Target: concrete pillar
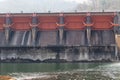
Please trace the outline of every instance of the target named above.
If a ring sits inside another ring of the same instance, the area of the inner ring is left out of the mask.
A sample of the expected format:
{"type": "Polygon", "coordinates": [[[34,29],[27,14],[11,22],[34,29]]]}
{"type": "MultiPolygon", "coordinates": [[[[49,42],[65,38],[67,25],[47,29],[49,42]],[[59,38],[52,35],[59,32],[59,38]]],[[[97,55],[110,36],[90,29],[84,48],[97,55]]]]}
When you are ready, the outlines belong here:
{"type": "Polygon", "coordinates": [[[91,44],[91,27],[93,27],[89,25],[93,23],[92,22],[91,18],[90,13],[87,13],[86,21],[86,25],[87,24],[90,26],[86,26],[87,38],[87,42],[89,47],[91,44]]]}
{"type": "Polygon", "coordinates": [[[38,20],[38,19],[35,13],[34,13],[32,17],[31,32],[32,34],[32,39],[33,45],[35,45],[35,41],[37,33],[38,20]]]}
{"type": "MultiPolygon", "coordinates": [[[[113,20],[114,18],[113,22],[114,24],[118,24],[118,17],[117,13],[114,13],[114,17],[113,20]]],[[[114,28],[114,33],[117,34],[118,26],[114,25],[113,24],[114,28]]]]}
{"type": "Polygon", "coordinates": [[[9,13],[8,15],[7,13],[4,26],[5,34],[5,38],[7,43],[9,41],[10,29],[10,28],[12,24],[12,20],[9,13]]]}
{"type": "Polygon", "coordinates": [[[60,14],[59,17],[59,45],[63,45],[64,37],[64,18],[63,14],[60,14]]]}
{"type": "Polygon", "coordinates": [[[116,13],[114,13],[113,24],[116,24],[114,25],[113,26],[115,37],[115,42],[116,40],[115,45],[116,43],[115,48],[115,52],[116,60],[118,60],[118,49],[119,45],[118,47],[119,44],[117,40],[118,40],[119,36],[119,28],[118,30],[119,26],[115,25],[118,24],[118,14],[116,13]]]}

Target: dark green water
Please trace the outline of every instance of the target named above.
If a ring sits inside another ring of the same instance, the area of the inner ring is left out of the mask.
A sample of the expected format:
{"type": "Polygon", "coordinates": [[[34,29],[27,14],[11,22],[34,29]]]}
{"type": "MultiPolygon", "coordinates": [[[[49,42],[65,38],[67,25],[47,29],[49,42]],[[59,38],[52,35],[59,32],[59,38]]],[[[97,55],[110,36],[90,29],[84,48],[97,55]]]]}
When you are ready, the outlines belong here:
{"type": "Polygon", "coordinates": [[[30,73],[35,72],[57,72],[66,71],[70,71],[78,69],[83,69],[84,70],[85,69],[94,68],[100,65],[106,64],[104,63],[59,63],[61,64],[55,63],[1,63],[0,66],[0,70],[1,74],[3,74],[16,73],[17,71],[17,73],[21,72],[25,73],[32,72],[30,73]]]}
{"type": "Polygon", "coordinates": [[[1,63],[0,66],[0,74],[3,75],[12,75],[16,76],[14,75],[19,76],[23,75],[26,76],[30,76],[34,74],[35,75],[41,74],[44,73],[53,73],[57,72],[55,73],[60,72],[73,72],[78,71],[87,72],[89,71],[100,72],[105,75],[108,76],[112,77],[117,80],[120,80],[117,78],[120,78],[120,63],[59,63],[61,64],[55,63],[1,63]]]}

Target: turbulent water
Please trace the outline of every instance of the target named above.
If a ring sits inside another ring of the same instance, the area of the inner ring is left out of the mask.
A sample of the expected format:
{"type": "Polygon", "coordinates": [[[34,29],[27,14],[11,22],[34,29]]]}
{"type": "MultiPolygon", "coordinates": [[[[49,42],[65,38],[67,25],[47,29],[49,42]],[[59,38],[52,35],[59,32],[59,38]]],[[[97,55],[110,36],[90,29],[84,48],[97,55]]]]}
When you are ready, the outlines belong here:
{"type": "Polygon", "coordinates": [[[114,80],[120,80],[120,63],[1,63],[0,66],[0,74],[3,75],[9,75],[17,79],[17,80],[21,80],[33,78],[42,77],[48,76],[50,74],[58,74],[63,73],[61,74],[72,73],[82,73],[80,74],[84,77],[93,77],[97,76],[95,77],[101,77],[98,80],[104,79],[100,76],[105,76],[110,78],[114,80]],[[95,75],[92,75],[93,74],[95,75]]]}

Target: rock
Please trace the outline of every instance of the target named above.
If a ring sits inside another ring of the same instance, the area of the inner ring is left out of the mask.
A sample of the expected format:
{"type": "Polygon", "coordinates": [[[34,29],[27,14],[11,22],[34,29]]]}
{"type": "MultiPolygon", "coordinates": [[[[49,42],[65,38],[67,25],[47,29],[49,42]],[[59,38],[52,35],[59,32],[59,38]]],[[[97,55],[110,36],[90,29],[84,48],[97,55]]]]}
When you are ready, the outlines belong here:
{"type": "Polygon", "coordinates": [[[17,80],[15,79],[10,76],[0,76],[0,80],[17,80]]]}

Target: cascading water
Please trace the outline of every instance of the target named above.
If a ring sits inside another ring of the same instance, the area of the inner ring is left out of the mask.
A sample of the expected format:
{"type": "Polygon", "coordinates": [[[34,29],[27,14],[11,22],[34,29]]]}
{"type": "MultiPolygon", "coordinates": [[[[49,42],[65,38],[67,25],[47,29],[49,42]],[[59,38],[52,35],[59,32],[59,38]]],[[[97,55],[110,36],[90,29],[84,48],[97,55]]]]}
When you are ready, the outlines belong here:
{"type": "Polygon", "coordinates": [[[24,46],[25,42],[24,44],[25,40],[25,39],[27,32],[26,30],[23,35],[22,41],[21,44],[22,45],[24,46]]]}
{"type": "Polygon", "coordinates": [[[20,46],[23,38],[24,32],[25,31],[15,31],[13,35],[14,35],[12,39],[10,44],[14,46],[16,45],[20,46]]]}

